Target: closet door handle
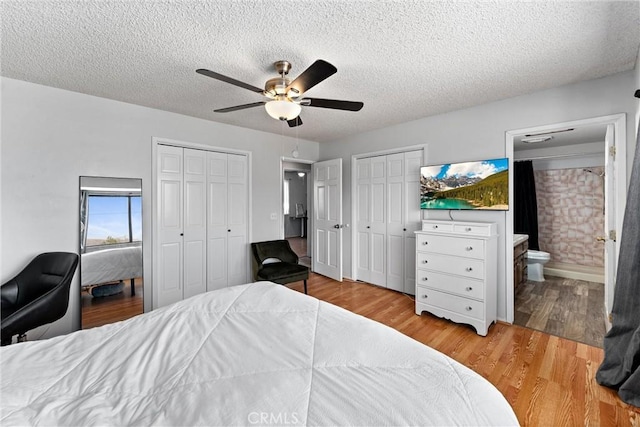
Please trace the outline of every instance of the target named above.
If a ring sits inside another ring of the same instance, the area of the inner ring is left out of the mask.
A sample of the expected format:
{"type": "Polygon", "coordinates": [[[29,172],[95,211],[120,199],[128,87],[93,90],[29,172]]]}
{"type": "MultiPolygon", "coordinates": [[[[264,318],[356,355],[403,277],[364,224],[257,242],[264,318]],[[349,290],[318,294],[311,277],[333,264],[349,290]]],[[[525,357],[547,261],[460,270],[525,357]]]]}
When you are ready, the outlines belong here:
{"type": "Polygon", "coordinates": [[[231,230],[229,229],[226,231],[231,232],[231,230]]]}
{"type": "Polygon", "coordinates": [[[372,227],[368,226],[365,228],[369,229],[372,227]]]}

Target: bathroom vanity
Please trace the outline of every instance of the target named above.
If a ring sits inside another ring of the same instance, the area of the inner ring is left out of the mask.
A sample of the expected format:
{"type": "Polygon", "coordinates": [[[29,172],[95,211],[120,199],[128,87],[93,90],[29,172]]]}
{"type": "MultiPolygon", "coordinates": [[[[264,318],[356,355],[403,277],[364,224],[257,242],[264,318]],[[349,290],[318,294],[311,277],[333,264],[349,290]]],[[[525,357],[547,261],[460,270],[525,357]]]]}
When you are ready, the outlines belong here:
{"type": "Polygon", "coordinates": [[[528,240],[528,235],[522,234],[514,234],[514,280],[514,289],[527,281],[527,262],[528,240]]]}
{"type": "Polygon", "coordinates": [[[422,231],[416,231],[416,278],[415,311],[418,315],[425,311],[453,321],[472,325],[479,335],[486,336],[490,325],[497,319],[497,225],[493,223],[429,220],[422,220],[422,231]]]}

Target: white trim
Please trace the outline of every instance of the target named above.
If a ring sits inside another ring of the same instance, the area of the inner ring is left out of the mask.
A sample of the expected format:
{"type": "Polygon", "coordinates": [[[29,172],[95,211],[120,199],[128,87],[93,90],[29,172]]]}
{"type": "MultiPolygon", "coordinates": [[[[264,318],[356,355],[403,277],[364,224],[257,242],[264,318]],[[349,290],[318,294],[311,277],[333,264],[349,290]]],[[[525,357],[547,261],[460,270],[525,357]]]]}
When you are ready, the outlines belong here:
{"type": "MultiPolygon", "coordinates": [[[[158,266],[157,257],[157,253],[154,241],[158,234],[157,213],[158,215],[157,192],[157,157],[158,145],[164,145],[230,154],[243,155],[247,157],[247,256],[250,257],[249,248],[249,244],[252,240],[252,230],[253,226],[252,217],[252,152],[248,151],[210,145],[177,140],[161,137],[152,137],[152,201],[151,224],[152,229],[151,238],[152,258],[151,277],[148,281],[153,284],[156,274],[158,266]]],[[[153,286],[151,286],[151,310],[158,306],[153,290],[153,286]]],[[[247,270],[247,277],[252,278],[251,263],[248,263],[247,270]]]]}
{"type": "Polygon", "coordinates": [[[283,162],[298,163],[307,164],[311,165],[317,162],[313,160],[299,159],[300,158],[286,157],[282,156],[281,159],[281,163],[283,162]]]}
{"type": "MultiPolygon", "coordinates": [[[[626,166],[626,113],[603,116],[541,126],[512,130],[505,132],[505,156],[509,158],[509,169],[513,171],[514,154],[513,145],[516,136],[531,133],[542,133],[569,127],[578,127],[592,125],[604,125],[613,124],[615,129],[614,134],[614,143],[616,147],[616,169],[614,178],[616,183],[616,192],[614,196],[616,201],[616,234],[621,236],[624,213],[626,202],[627,183],[626,166]]],[[[506,211],[505,234],[505,253],[507,257],[505,261],[505,283],[506,321],[512,324],[514,320],[513,258],[513,208],[506,211]]],[[[509,200],[514,200],[513,187],[513,172],[509,176],[509,200]]],[[[620,248],[620,237],[616,242],[616,263],[620,248]]],[[[607,316],[610,312],[610,307],[606,307],[606,300],[605,307],[607,316]]]]}
{"type": "Polygon", "coordinates": [[[427,160],[427,152],[428,144],[424,144],[402,147],[358,154],[351,155],[351,226],[351,274],[352,280],[357,281],[357,238],[356,234],[357,214],[356,210],[357,206],[356,194],[357,190],[356,175],[356,162],[360,159],[408,152],[422,150],[422,164],[425,164],[427,160]]]}

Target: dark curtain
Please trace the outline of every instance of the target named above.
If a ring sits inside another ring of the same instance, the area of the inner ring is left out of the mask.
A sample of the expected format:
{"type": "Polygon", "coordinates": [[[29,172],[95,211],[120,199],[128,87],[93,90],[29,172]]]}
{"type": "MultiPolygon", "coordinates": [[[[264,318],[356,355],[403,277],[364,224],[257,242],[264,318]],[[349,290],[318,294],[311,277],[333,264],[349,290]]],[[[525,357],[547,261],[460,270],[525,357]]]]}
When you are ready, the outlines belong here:
{"type": "Polygon", "coordinates": [[[528,242],[529,249],[539,250],[538,233],[538,223],[536,193],[532,161],[515,161],[514,166],[514,233],[519,234],[525,234],[529,235],[528,242]]]}
{"type": "MultiPolygon", "coordinates": [[[[621,399],[629,404],[640,407],[640,147],[637,146],[634,159],[626,206],[625,210],[612,311],[612,327],[604,339],[604,360],[596,375],[596,379],[599,384],[616,389],[621,399]]],[[[636,141],[640,140],[640,133],[636,141]]]]}

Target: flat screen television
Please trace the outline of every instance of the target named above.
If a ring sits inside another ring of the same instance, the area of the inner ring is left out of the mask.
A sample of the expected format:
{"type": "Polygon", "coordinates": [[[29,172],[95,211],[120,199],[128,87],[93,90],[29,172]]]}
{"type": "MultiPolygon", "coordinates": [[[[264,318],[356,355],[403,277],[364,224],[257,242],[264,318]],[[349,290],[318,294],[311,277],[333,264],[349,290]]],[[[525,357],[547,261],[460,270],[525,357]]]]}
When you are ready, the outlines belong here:
{"type": "Polygon", "coordinates": [[[509,210],[509,199],[508,158],[499,158],[486,160],[423,166],[420,169],[420,203],[421,209],[463,210],[509,210]]]}

